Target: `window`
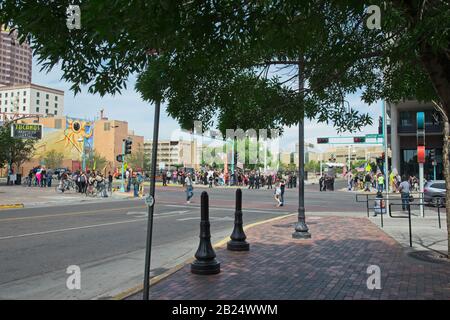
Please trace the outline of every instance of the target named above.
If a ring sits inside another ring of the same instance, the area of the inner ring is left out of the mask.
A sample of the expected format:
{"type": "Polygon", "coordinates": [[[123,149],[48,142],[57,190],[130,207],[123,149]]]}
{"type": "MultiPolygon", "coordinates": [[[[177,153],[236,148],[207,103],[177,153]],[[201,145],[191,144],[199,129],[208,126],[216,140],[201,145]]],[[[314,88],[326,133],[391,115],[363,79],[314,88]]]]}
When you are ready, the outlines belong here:
{"type": "Polygon", "coordinates": [[[57,110],[55,110],[54,113],[54,115],[57,115],[57,110]]]}
{"type": "Polygon", "coordinates": [[[40,97],[40,92],[36,92],[36,97],[40,97]]]}
{"type": "Polygon", "coordinates": [[[26,103],[26,98],[23,98],[23,103],[26,103]]]}
{"type": "Polygon", "coordinates": [[[23,91],[23,95],[26,96],[26,91],[23,91]]]}
{"type": "Polygon", "coordinates": [[[40,104],[40,100],[36,100],[36,104],[39,105],[40,104]]]}
{"type": "Polygon", "coordinates": [[[445,187],[445,183],[436,183],[430,186],[433,188],[442,189],[446,189],[445,187]]]}
{"type": "Polygon", "coordinates": [[[49,99],[49,94],[46,94],[46,99],[49,99]]]}
{"type": "Polygon", "coordinates": [[[23,106],[23,111],[26,111],[26,106],[23,106]]]}
{"type": "Polygon", "coordinates": [[[49,113],[47,108],[46,110],[45,108],[45,113],[48,114],[49,113]]]}
{"type": "Polygon", "coordinates": [[[400,126],[405,127],[413,126],[413,123],[412,112],[407,111],[404,111],[400,112],[400,126]]]}
{"type": "Polygon", "coordinates": [[[0,98],[2,98],[2,93],[0,93],[0,98]]]}
{"type": "MultiPolygon", "coordinates": [[[[58,96],[55,95],[55,101],[58,101],[58,96]]],[[[1,96],[0,95],[0,97],[1,97],[1,96]]]]}
{"type": "Polygon", "coordinates": [[[49,106],[49,102],[47,100],[46,102],[46,106],[48,107],[49,106]]]}
{"type": "Polygon", "coordinates": [[[55,108],[59,107],[58,106],[57,102],[56,104],[55,102],[55,108]]]}
{"type": "Polygon", "coordinates": [[[109,131],[110,129],[110,123],[109,122],[105,122],[104,125],[104,131],[109,131]]]}
{"type": "Polygon", "coordinates": [[[5,93],[5,98],[9,97],[8,96],[8,93],[5,93]]]}

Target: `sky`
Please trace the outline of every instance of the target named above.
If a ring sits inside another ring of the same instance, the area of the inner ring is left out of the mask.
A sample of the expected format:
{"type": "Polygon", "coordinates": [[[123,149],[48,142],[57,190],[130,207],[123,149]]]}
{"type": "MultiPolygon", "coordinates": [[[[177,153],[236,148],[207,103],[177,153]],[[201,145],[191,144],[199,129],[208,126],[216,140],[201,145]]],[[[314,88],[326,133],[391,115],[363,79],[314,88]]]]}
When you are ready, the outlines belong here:
{"type": "MultiPolygon", "coordinates": [[[[127,90],[123,90],[120,95],[102,97],[88,93],[87,88],[83,88],[81,92],[76,97],[70,89],[70,83],[61,80],[62,70],[57,66],[48,73],[40,71],[40,67],[34,57],[33,61],[32,82],[36,84],[46,86],[64,91],[64,112],[67,116],[93,119],[100,116],[100,110],[104,108],[104,115],[110,119],[128,121],[130,131],[134,130],[135,134],[144,136],[145,139],[152,139],[153,131],[154,106],[142,100],[139,93],[134,90],[136,76],[130,77],[127,84],[127,90]]],[[[343,133],[342,136],[363,135],[378,132],[378,118],[381,114],[381,102],[369,106],[361,101],[357,94],[346,97],[351,107],[371,115],[373,120],[373,125],[364,127],[360,133],[343,133]]],[[[316,144],[317,137],[339,136],[331,124],[321,123],[314,121],[305,120],[305,141],[316,144]]],[[[165,110],[166,105],[162,103],[159,139],[164,140],[170,139],[180,128],[176,120],[170,118],[165,110]]],[[[295,145],[298,141],[298,126],[293,127],[286,127],[280,141],[281,151],[295,151],[295,145]]],[[[316,147],[317,151],[327,149],[321,145],[316,147]]]]}

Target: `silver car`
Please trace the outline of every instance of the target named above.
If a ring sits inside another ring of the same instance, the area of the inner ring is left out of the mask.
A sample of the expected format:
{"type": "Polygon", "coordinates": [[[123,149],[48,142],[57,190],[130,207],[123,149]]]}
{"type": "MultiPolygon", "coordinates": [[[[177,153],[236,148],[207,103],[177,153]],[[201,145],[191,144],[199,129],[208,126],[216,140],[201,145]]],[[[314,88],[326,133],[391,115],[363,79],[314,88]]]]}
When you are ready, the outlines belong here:
{"type": "Polygon", "coordinates": [[[424,201],[434,206],[444,206],[445,204],[445,198],[446,190],[445,181],[443,180],[433,180],[426,182],[426,183],[424,187],[424,201]]]}

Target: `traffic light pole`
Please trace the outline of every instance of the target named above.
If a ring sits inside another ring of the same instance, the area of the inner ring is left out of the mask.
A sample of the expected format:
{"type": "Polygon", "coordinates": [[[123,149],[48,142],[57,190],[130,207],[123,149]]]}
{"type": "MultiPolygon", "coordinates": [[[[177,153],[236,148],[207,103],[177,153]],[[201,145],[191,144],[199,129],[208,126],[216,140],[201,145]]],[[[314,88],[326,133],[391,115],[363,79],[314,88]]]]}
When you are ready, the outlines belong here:
{"type": "Polygon", "coordinates": [[[125,140],[123,140],[122,147],[122,159],[121,174],[122,178],[121,179],[121,187],[120,191],[123,192],[125,192],[124,183],[124,162],[125,146],[125,140]]]}

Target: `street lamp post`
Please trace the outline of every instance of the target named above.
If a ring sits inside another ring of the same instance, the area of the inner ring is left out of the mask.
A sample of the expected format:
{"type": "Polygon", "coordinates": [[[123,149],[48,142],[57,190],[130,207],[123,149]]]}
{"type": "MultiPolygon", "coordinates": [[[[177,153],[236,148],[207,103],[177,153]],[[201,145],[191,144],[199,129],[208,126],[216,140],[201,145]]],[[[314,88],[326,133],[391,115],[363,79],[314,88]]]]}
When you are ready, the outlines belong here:
{"type": "MultiPolygon", "coordinates": [[[[299,153],[298,158],[299,166],[298,170],[299,182],[298,207],[298,221],[295,227],[295,231],[292,235],[293,238],[300,239],[306,239],[311,238],[311,234],[307,231],[309,230],[305,220],[304,193],[304,128],[304,108],[301,111],[298,127],[299,125],[299,153]]],[[[301,64],[298,65],[299,81],[299,95],[303,95],[302,91],[304,87],[304,78],[303,73],[301,69],[301,64]]]]}

